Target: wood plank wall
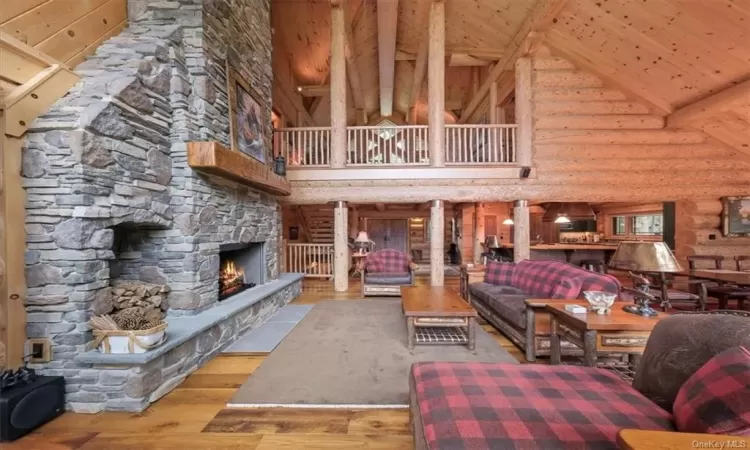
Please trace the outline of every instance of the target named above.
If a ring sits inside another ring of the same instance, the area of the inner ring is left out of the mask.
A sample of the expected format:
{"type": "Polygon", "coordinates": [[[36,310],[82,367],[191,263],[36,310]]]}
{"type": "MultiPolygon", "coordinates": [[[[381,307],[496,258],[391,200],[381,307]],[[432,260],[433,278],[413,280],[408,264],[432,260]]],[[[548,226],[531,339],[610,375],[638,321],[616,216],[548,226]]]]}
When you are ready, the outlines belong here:
{"type": "Polygon", "coordinates": [[[119,33],[127,25],[127,0],[0,0],[0,29],[55,59],[73,67],[82,62],[86,56],[92,54],[103,41],[119,33]]]}
{"type": "Polygon", "coordinates": [[[718,196],[747,189],[750,182],[750,160],[697,130],[664,129],[664,118],[650,113],[648,108],[589,72],[577,68],[569,61],[552,55],[546,47],[542,47],[533,60],[534,162],[537,168],[537,180],[531,184],[558,185],[570,195],[576,193],[579,201],[592,201],[606,192],[611,201],[649,202],[684,198],[688,195],[718,196]]]}

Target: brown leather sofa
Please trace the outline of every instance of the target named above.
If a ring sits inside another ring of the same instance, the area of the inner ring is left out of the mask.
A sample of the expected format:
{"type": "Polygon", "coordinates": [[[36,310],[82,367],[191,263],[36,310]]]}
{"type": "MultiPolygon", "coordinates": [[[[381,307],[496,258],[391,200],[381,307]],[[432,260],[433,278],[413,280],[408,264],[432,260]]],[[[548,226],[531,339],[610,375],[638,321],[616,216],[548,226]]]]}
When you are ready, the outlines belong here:
{"type": "MultiPolygon", "coordinates": [[[[537,356],[546,356],[550,355],[549,334],[549,315],[546,311],[544,299],[555,298],[583,299],[583,291],[589,290],[610,292],[619,295],[622,287],[618,280],[612,276],[588,271],[573,265],[558,261],[539,261],[526,260],[516,263],[488,262],[485,273],[485,282],[469,284],[469,300],[471,305],[488,321],[518,346],[525,350],[527,361],[535,361],[537,356]]],[[[563,342],[562,355],[581,355],[581,349],[563,342]]]]}

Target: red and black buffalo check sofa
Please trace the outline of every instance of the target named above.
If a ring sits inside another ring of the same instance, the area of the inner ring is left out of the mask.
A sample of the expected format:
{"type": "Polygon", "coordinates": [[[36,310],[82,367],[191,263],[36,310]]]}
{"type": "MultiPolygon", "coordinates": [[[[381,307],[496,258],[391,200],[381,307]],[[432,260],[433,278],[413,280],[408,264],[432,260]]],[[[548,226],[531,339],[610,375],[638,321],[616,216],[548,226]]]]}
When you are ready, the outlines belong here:
{"type": "MultiPolygon", "coordinates": [[[[517,263],[509,263],[490,261],[486,267],[484,282],[469,284],[470,303],[483,317],[526,352],[528,360],[533,361],[537,356],[549,355],[549,326],[546,320],[546,329],[529,327],[529,320],[534,316],[528,314],[525,300],[529,298],[540,299],[583,299],[583,291],[602,291],[620,294],[621,285],[617,279],[610,275],[592,272],[561,261],[531,260],[524,260],[517,263]]],[[[563,355],[579,352],[577,348],[565,346],[563,350],[563,355]]],[[[549,315],[542,308],[534,314],[549,315]]]]}
{"type": "Polygon", "coordinates": [[[410,376],[410,408],[416,450],[547,449],[617,449],[617,432],[623,429],[630,429],[716,433],[750,436],[750,351],[750,318],[703,313],[690,313],[663,319],[653,331],[632,385],[608,370],[567,365],[524,365],[489,363],[425,362],[413,364],[410,376]]]}
{"type": "Polygon", "coordinates": [[[363,279],[361,285],[362,296],[400,296],[400,286],[405,286],[413,285],[415,279],[414,272],[418,267],[407,253],[392,249],[384,249],[369,254],[365,259],[363,266],[363,279]]]}

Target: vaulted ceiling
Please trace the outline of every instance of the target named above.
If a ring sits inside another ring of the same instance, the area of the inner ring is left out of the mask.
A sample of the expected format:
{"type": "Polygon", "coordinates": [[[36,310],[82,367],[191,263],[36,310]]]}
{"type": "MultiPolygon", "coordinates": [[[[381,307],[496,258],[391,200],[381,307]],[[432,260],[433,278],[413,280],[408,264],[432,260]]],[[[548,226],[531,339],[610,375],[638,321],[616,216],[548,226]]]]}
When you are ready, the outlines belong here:
{"type": "MultiPolygon", "coordinates": [[[[489,64],[518,55],[519,39],[540,41],[581,68],[592,72],[651,108],[654,113],[666,116],[691,106],[704,112],[672,121],[672,126],[694,126],[732,147],[750,152],[750,0],[444,0],[446,20],[446,57],[445,96],[448,121],[457,121],[489,76],[512,83],[512,61],[501,70],[490,71],[489,64]],[[545,25],[528,28],[535,14],[555,14],[545,25]],[[736,91],[717,106],[712,96],[731,88],[736,91]]],[[[378,3],[398,2],[393,104],[394,116],[403,118],[409,112],[416,58],[426,34],[430,0],[347,0],[346,21],[352,32],[355,65],[361,82],[364,110],[371,119],[380,113],[378,3]]],[[[292,83],[303,86],[328,84],[330,44],[330,0],[273,0],[274,57],[288,59],[292,83]]],[[[304,99],[304,105],[317,124],[328,124],[328,100],[324,97],[304,99]]],[[[421,122],[426,122],[426,78],[415,103],[421,122]]],[[[487,107],[485,99],[477,111],[487,107]]],[[[356,121],[356,114],[352,113],[349,121],[356,121]]]]}

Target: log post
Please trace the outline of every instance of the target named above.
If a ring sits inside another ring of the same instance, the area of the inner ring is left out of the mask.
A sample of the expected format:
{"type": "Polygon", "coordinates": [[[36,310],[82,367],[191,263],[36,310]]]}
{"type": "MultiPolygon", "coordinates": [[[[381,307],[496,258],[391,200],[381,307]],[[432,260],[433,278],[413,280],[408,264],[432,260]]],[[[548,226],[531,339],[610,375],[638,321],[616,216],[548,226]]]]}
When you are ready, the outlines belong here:
{"type": "Polygon", "coordinates": [[[345,46],[346,38],[344,6],[338,4],[331,7],[331,47],[330,80],[331,120],[331,168],[344,168],[347,160],[347,109],[346,100],[347,92],[345,46]]]}
{"type": "Polygon", "coordinates": [[[525,57],[517,59],[516,66],[516,85],[515,96],[516,122],[518,126],[517,135],[517,163],[521,166],[526,167],[530,167],[532,163],[532,149],[534,132],[533,127],[533,109],[532,88],[533,78],[531,58],[525,57]]]}
{"type": "Polygon", "coordinates": [[[347,220],[348,210],[347,203],[343,201],[336,201],[334,209],[334,265],[333,269],[334,283],[334,291],[341,292],[347,291],[348,287],[348,275],[350,259],[349,252],[347,230],[348,232],[347,220]]]}
{"type": "Polygon", "coordinates": [[[530,220],[528,200],[517,200],[514,204],[514,213],[513,218],[514,222],[513,231],[514,229],[513,249],[514,261],[517,262],[524,260],[530,259],[530,220]]]}
{"type": "Polygon", "coordinates": [[[428,64],[428,110],[430,162],[431,167],[443,167],[445,163],[444,123],[445,81],[445,11],[443,2],[433,2],[430,7],[429,23],[428,64]]]}
{"type": "Polygon", "coordinates": [[[430,251],[431,283],[432,286],[443,286],[444,282],[444,230],[445,226],[444,219],[444,204],[442,200],[434,200],[431,205],[430,228],[430,251]]]}
{"type": "Polygon", "coordinates": [[[474,208],[473,238],[473,260],[475,264],[481,264],[481,255],[483,252],[483,247],[482,245],[485,239],[485,229],[484,225],[485,215],[485,208],[483,203],[475,203],[474,208]]]}

